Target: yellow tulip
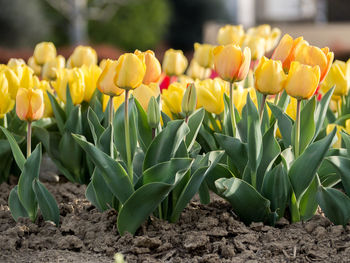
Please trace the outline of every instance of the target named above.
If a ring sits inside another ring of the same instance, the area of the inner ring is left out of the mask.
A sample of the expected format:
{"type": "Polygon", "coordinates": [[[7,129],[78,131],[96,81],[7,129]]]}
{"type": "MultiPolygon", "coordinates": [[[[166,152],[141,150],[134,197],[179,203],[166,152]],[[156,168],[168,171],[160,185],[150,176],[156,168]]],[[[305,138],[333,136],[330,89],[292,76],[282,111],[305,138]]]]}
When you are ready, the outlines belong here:
{"type": "Polygon", "coordinates": [[[38,64],[36,62],[33,56],[31,56],[28,60],[28,65],[34,72],[34,74],[40,76],[42,69],[42,67],[38,64]]]}
{"type": "Polygon", "coordinates": [[[251,87],[249,88],[243,88],[242,86],[238,86],[237,89],[233,90],[233,102],[236,108],[241,115],[244,106],[245,106],[248,94],[249,94],[252,100],[256,107],[257,107],[257,97],[255,89],[251,87]]]}
{"type": "Polygon", "coordinates": [[[8,67],[5,67],[2,72],[5,74],[8,83],[8,87],[9,93],[12,99],[15,100],[16,98],[17,92],[19,88],[20,84],[20,80],[12,69],[8,67]]]}
{"type": "MultiPolygon", "coordinates": [[[[162,99],[164,103],[171,113],[175,113],[176,114],[181,113],[182,109],[181,110],[182,99],[185,91],[186,85],[178,82],[173,82],[175,83],[170,84],[168,88],[169,89],[166,89],[162,90],[162,99]]],[[[163,110],[164,112],[164,107],[163,110]]]]}
{"type": "Polygon", "coordinates": [[[133,95],[138,101],[141,105],[145,111],[147,111],[149,102],[152,96],[156,98],[159,96],[160,92],[159,85],[156,83],[152,83],[148,85],[142,84],[141,85],[141,86],[133,91],[133,95]]]}
{"type": "MultiPolygon", "coordinates": [[[[123,89],[123,93],[121,95],[113,97],[113,98],[114,111],[118,111],[116,110],[124,103],[125,99],[125,93],[123,89]]],[[[103,95],[102,101],[103,111],[105,111],[109,101],[110,97],[110,96],[107,95],[103,95]]]]}
{"type": "Polygon", "coordinates": [[[186,75],[193,79],[202,79],[209,78],[211,71],[210,69],[207,69],[199,65],[197,61],[194,59],[192,59],[190,64],[187,70],[186,75]]]}
{"type": "Polygon", "coordinates": [[[329,52],[329,48],[327,47],[321,49],[317,47],[313,46],[311,46],[306,42],[304,42],[296,48],[295,53],[295,60],[303,64],[314,66],[318,65],[319,66],[321,75],[320,76],[320,83],[322,82],[328,73],[333,62],[334,57],[334,53],[333,52],[329,52]]]}
{"type": "Polygon", "coordinates": [[[33,88],[33,83],[34,71],[29,67],[24,65],[22,75],[20,81],[20,87],[22,88],[26,88],[28,89],[33,88]]]}
{"type": "Polygon", "coordinates": [[[8,91],[8,82],[6,77],[4,73],[1,72],[0,75],[0,118],[3,118],[5,114],[12,110],[14,106],[15,102],[11,97],[8,91]]]}
{"type": "Polygon", "coordinates": [[[102,71],[101,68],[96,65],[91,65],[89,66],[83,65],[81,68],[84,74],[85,89],[84,98],[83,100],[87,102],[89,102],[91,99],[96,89],[98,80],[100,76],[102,71]]]}
{"type": "Polygon", "coordinates": [[[332,112],[337,112],[338,110],[338,103],[341,103],[341,101],[338,101],[332,98],[329,104],[329,108],[330,108],[332,112]]]}
{"type": "Polygon", "coordinates": [[[46,62],[43,67],[42,70],[42,75],[43,79],[48,80],[52,80],[56,78],[56,70],[59,69],[64,68],[65,66],[65,58],[62,56],[60,55],[55,58],[46,62]]]}
{"type": "Polygon", "coordinates": [[[283,90],[285,83],[287,77],[283,70],[281,61],[275,61],[271,59],[270,60],[263,56],[255,72],[255,88],[261,93],[268,95],[272,95],[280,93],[283,90]]]}
{"type": "Polygon", "coordinates": [[[51,42],[41,42],[35,46],[33,57],[34,57],[36,64],[41,65],[42,65],[48,61],[53,59],[55,58],[57,54],[55,45],[51,42]]]}
{"type": "Polygon", "coordinates": [[[230,25],[226,25],[220,28],[217,36],[217,40],[220,46],[221,45],[226,45],[230,44],[241,45],[243,40],[244,34],[244,30],[242,25],[236,25],[238,26],[230,25]]]}
{"type": "Polygon", "coordinates": [[[342,126],[334,124],[328,124],[326,130],[327,135],[332,132],[334,128],[337,128],[336,137],[337,135],[337,141],[333,144],[333,148],[341,148],[341,143],[342,141],[340,131],[344,130],[346,129],[342,126]]]}
{"type": "Polygon", "coordinates": [[[102,68],[102,72],[97,82],[97,86],[100,91],[104,94],[105,94],[109,96],[117,96],[121,95],[124,91],[124,90],[115,85],[114,80],[116,74],[117,62],[118,61],[107,59],[102,68]]]}
{"type": "Polygon", "coordinates": [[[350,133],[350,119],[348,119],[347,121],[346,119],[345,126],[345,130],[349,135],[350,133]]]}
{"type": "Polygon", "coordinates": [[[336,60],[331,67],[331,68],[324,81],[322,82],[321,87],[322,91],[325,93],[335,85],[335,89],[333,95],[336,96],[343,96],[348,94],[350,83],[350,58],[347,63],[346,63],[342,61],[336,60]]]}
{"type": "MultiPolygon", "coordinates": [[[[161,111],[167,115],[170,119],[174,119],[172,114],[170,110],[167,106],[165,102],[163,101],[165,100],[161,100],[162,105],[162,109],[161,111]]],[[[163,121],[161,117],[161,123],[163,127],[163,121]]]]}
{"type": "Polygon", "coordinates": [[[256,27],[249,28],[246,35],[249,36],[255,36],[259,37],[264,38],[264,48],[265,52],[268,52],[272,50],[277,44],[281,34],[281,30],[277,28],[275,28],[271,29],[271,26],[267,24],[263,24],[256,27]]]}
{"type": "Polygon", "coordinates": [[[250,48],[251,52],[251,58],[253,61],[258,60],[265,55],[265,48],[266,42],[265,38],[259,36],[251,35],[247,35],[244,39],[243,43],[243,47],[247,47],[250,48]]]}
{"type": "Polygon", "coordinates": [[[14,70],[18,67],[25,66],[26,64],[24,60],[22,59],[21,59],[12,58],[8,61],[7,66],[14,70]]]}
{"type": "Polygon", "coordinates": [[[180,75],[179,77],[178,75],[177,82],[178,82],[185,85],[186,86],[188,86],[186,85],[195,81],[191,78],[185,75],[180,75]]]}
{"type": "Polygon", "coordinates": [[[143,84],[158,83],[160,79],[161,75],[162,72],[160,63],[156,57],[155,56],[154,52],[150,50],[145,51],[147,52],[142,52],[138,50],[136,50],[134,54],[138,56],[143,60],[142,55],[144,58],[146,67],[146,71],[143,80],[143,84]]]}
{"type": "Polygon", "coordinates": [[[213,79],[208,79],[196,82],[195,84],[197,91],[197,108],[203,107],[207,111],[218,115],[222,113],[224,109],[224,99],[223,95],[227,89],[226,82],[225,82],[218,78],[213,79]]]}
{"type": "Polygon", "coordinates": [[[36,76],[35,78],[35,83],[34,85],[35,89],[39,89],[43,91],[44,105],[45,105],[44,110],[43,116],[44,118],[51,117],[53,116],[53,112],[51,103],[49,97],[47,93],[48,92],[53,95],[54,95],[54,91],[51,87],[48,81],[44,80],[40,81],[36,76]]]}
{"type": "Polygon", "coordinates": [[[173,76],[178,76],[184,73],[188,65],[188,61],[181,50],[178,50],[170,49],[165,52],[163,60],[162,68],[166,75],[173,76]]]}
{"type": "Polygon", "coordinates": [[[123,89],[127,90],[131,90],[135,89],[141,85],[146,72],[145,60],[143,56],[138,56],[134,54],[130,53],[125,53],[118,58],[116,69],[116,73],[114,79],[115,85],[123,89]]]}
{"type": "Polygon", "coordinates": [[[292,61],[288,76],[286,82],[285,91],[286,89],[287,94],[297,99],[309,99],[315,92],[319,84],[320,78],[320,70],[319,66],[312,67],[307,65],[301,64],[296,61],[292,61]]]}
{"type": "Polygon", "coordinates": [[[78,45],[74,50],[67,62],[67,65],[69,68],[80,67],[83,65],[89,66],[95,64],[97,64],[97,55],[96,51],[92,48],[88,46],[84,46],[78,45]]]}
{"type": "Polygon", "coordinates": [[[286,109],[286,114],[294,120],[296,120],[297,101],[297,99],[296,99],[292,97],[291,96],[290,101],[286,109]]]}
{"type": "Polygon", "coordinates": [[[201,66],[205,68],[212,68],[214,59],[213,52],[214,46],[213,46],[209,44],[203,44],[195,43],[194,46],[194,58],[198,63],[201,66]]]}
{"type": "Polygon", "coordinates": [[[20,88],[18,91],[16,98],[16,112],[19,119],[30,122],[41,119],[42,118],[44,111],[44,103],[43,94],[42,90],[38,89],[30,89],[20,88]]]}
{"type": "Polygon", "coordinates": [[[240,47],[236,45],[231,44],[231,45],[220,46],[216,47],[213,51],[214,57],[214,64],[215,70],[221,78],[227,81],[231,82],[240,81],[246,78],[248,73],[251,59],[251,54],[249,48],[244,48],[243,53],[240,47]]]}

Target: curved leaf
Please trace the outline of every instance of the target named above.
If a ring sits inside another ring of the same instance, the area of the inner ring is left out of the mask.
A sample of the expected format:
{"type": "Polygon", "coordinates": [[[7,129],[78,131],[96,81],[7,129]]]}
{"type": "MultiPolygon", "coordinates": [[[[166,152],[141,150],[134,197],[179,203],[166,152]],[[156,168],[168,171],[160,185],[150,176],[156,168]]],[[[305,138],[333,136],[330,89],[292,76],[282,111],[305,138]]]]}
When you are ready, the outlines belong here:
{"type": "Polygon", "coordinates": [[[87,114],[87,119],[90,127],[91,133],[93,137],[95,145],[97,144],[98,140],[105,129],[104,128],[101,124],[99,119],[95,112],[89,106],[87,114]]]}
{"type": "Polygon", "coordinates": [[[11,133],[5,128],[0,126],[1,129],[7,138],[9,143],[15,160],[17,164],[21,171],[23,171],[25,162],[26,162],[26,159],[18,145],[17,142],[11,133]]]}
{"type": "Polygon", "coordinates": [[[47,90],[47,94],[50,100],[52,108],[55,118],[57,125],[59,129],[60,133],[63,133],[66,120],[66,115],[64,111],[59,104],[56,99],[55,96],[48,91],[47,90]]]}
{"type": "Polygon", "coordinates": [[[140,145],[143,151],[146,152],[148,148],[152,141],[152,130],[148,123],[147,114],[141,105],[137,100],[138,99],[134,98],[135,106],[136,104],[137,116],[137,120],[138,126],[137,124],[138,132],[138,137],[140,145]]]}
{"type": "Polygon", "coordinates": [[[189,116],[188,121],[189,133],[186,135],[185,140],[188,150],[190,151],[195,142],[196,138],[202,124],[202,122],[204,118],[204,112],[205,114],[204,108],[200,108],[194,112],[189,116]]]}
{"type": "Polygon", "coordinates": [[[300,217],[303,221],[309,220],[315,213],[317,209],[318,205],[316,198],[317,196],[318,187],[320,186],[320,182],[318,176],[315,176],[313,180],[301,198],[300,201],[299,205],[300,217]]]}
{"type": "Polygon", "coordinates": [[[18,196],[18,186],[16,185],[11,191],[9,195],[8,202],[12,217],[13,217],[15,221],[17,221],[19,217],[29,217],[27,212],[26,210],[21,203],[18,196]]]}
{"type": "Polygon", "coordinates": [[[350,159],[340,156],[331,156],[324,159],[327,161],[332,165],[334,166],[340,176],[343,187],[348,196],[350,196],[350,159]]]}

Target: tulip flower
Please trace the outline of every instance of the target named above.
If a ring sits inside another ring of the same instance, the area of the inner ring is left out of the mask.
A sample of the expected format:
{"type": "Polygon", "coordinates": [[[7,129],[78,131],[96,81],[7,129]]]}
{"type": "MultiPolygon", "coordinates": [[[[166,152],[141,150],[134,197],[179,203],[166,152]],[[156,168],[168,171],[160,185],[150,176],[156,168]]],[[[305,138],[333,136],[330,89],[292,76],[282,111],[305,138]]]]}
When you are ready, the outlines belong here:
{"type": "Polygon", "coordinates": [[[108,95],[109,96],[120,96],[123,92],[124,94],[124,90],[118,87],[114,82],[114,80],[116,72],[117,65],[117,61],[112,60],[108,59],[102,68],[102,72],[97,82],[97,86],[100,91],[104,94],[108,95]]]}
{"type": "Polygon", "coordinates": [[[250,48],[251,52],[251,58],[253,61],[260,60],[260,58],[264,56],[265,52],[265,48],[266,42],[265,38],[259,36],[251,35],[247,35],[244,39],[242,46],[250,48]]]}
{"type": "Polygon", "coordinates": [[[257,99],[256,91],[255,88],[249,87],[251,88],[244,88],[240,85],[234,90],[233,91],[233,102],[236,108],[241,115],[244,106],[245,106],[248,94],[248,92],[255,106],[258,106],[257,99]]]}
{"type": "Polygon", "coordinates": [[[23,70],[19,85],[21,86],[19,87],[30,89],[28,88],[33,88],[33,83],[34,71],[29,67],[24,65],[23,70]]]}
{"type": "Polygon", "coordinates": [[[87,102],[89,102],[91,99],[96,89],[98,80],[100,76],[102,71],[101,68],[94,64],[89,66],[83,65],[81,68],[83,72],[84,76],[85,88],[84,96],[83,100],[87,102]]]}
{"type": "Polygon", "coordinates": [[[306,42],[302,37],[296,38],[294,41],[293,39],[290,35],[286,34],[285,34],[274,51],[271,58],[274,60],[280,60],[282,63],[283,68],[287,73],[289,70],[291,62],[295,60],[295,50],[302,44],[306,42]]]}
{"type": "Polygon", "coordinates": [[[152,138],[154,138],[156,134],[156,129],[159,125],[160,121],[160,111],[158,103],[155,97],[153,96],[152,96],[149,102],[147,109],[147,117],[148,123],[152,130],[152,138]]]}
{"type": "Polygon", "coordinates": [[[15,72],[10,68],[9,67],[5,67],[1,72],[5,74],[8,84],[8,91],[10,95],[12,100],[15,100],[16,98],[17,92],[20,86],[20,80],[17,76],[15,72]]]}
{"type": "Polygon", "coordinates": [[[335,90],[334,91],[333,96],[343,96],[348,94],[350,83],[350,59],[346,63],[342,61],[336,60],[331,67],[331,68],[325,79],[321,84],[321,88],[324,93],[325,93],[334,86],[335,86],[335,90]]]}
{"type": "Polygon", "coordinates": [[[53,59],[48,61],[43,65],[42,72],[42,78],[46,80],[54,80],[56,77],[56,72],[57,70],[65,67],[65,59],[63,56],[59,55],[53,59]]]}
{"type": "Polygon", "coordinates": [[[149,102],[151,98],[152,97],[158,98],[157,97],[161,94],[160,93],[159,85],[155,83],[148,84],[150,85],[141,84],[141,86],[133,91],[133,97],[135,97],[141,105],[145,111],[147,111],[149,102]]]}
{"type": "Polygon", "coordinates": [[[175,83],[170,84],[168,88],[162,91],[162,100],[171,113],[178,114],[182,112],[181,105],[186,86],[185,85],[178,82],[173,82],[175,83]]]}
{"type": "Polygon", "coordinates": [[[92,48],[88,46],[82,46],[80,45],[75,48],[72,54],[69,58],[67,62],[67,65],[69,68],[80,67],[83,65],[89,66],[95,64],[97,64],[97,55],[96,51],[92,48]]]}
{"type": "Polygon", "coordinates": [[[264,46],[264,52],[268,52],[272,50],[277,44],[281,34],[281,30],[277,28],[275,28],[271,29],[271,25],[264,24],[256,27],[249,28],[246,34],[246,38],[248,36],[252,36],[264,38],[265,41],[264,46]]]}
{"type": "Polygon", "coordinates": [[[226,45],[230,44],[241,45],[243,40],[244,34],[244,30],[242,25],[236,25],[238,26],[230,25],[226,25],[220,28],[217,36],[217,40],[220,46],[221,45],[226,45]]]}
{"type": "Polygon", "coordinates": [[[197,103],[197,95],[196,88],[194,84],[195,83],[191,83],[189,84],[188,84],[183,97],[181,107],[182,105],[182,111],[185,115],[185,120],[187,124],[188,121],[188,117],[195,111],[197,103]]]}
{"type": "Polygon", "coordinates": [[[207,69],[199,65],[197,61],[194,59],[192,59],[190,64],[187,70],[186,75],[190,77],[192,79],[204,79],[209,78],[211,71],[210,69],[207,69]]]}
{"type": "Polygon", "coordinates": [[[195,83],[197,90],[197,107],[203,107],[207,111],[218,115],[222,113],[224,109],[224,98],[223,96],[227,88],[225,82],[218,78],[213,79],[209,79],[198,81],[195,83]]]}
{"type": "Polygon", "coordinates": [[[160,79],[161,75],[161,67],[160,63],[156,57],[155,56],[154,52],[150,50],[145,51],[147,52],[142,52],[138,50],[137,49],[134,53],[142,59],[142,55],[144,58],[146,67],[146,71],[143,80],[143,84],[158,83],[160,79]]]}
{"type": "Polygon", "coordinates": [[[38,64],[36,62],[33,56],[31,56],[28,60],[28,66],[33,70],[35,75],[39,76],[41,75],[42,67],[38,64]]]}
{"type": "Polygon", "coordinates": [[[195,43],[194,46],[194,58],[198,63],[201,66],[205,68],[212,68],[214,59],[213,52],[214,46],[213,46],[209,44],[203,44],[195,43]]]}
{"type": "MultiPolygon", "coordinates": [[[[0,75],[0,117],[1,119],[5,117],[6,113],[10,112],[13,109],[15,102],[11,97],[11,96],[8,91],[8,82],[6,77],[4,73],[1,72],[0,75]]],[[[6,120],[4,120],[4,124],[5,126],[7,125],[6,120]]]]}
{"type": "Polygon", "coordinates": [[[50,94],[54,95],[54,91],[51,87],[49,82],[45,80],[41,80],[41,82],[35,75],[34,80],[34,88],[42,90],[43,94],[44,102],[44,112],[43,117],[45,118],[54,116],[53,115],[53,111],[52,107],[51,102],[47,93],[49,92],[50,94]]]}
{"type": "Polygon", "coordinates": [[[162,68],[166,75],[171,76],[178,76],[184,73],[188,65],[188,63],[187,58],[183,55],[183,51],[179,50],[170,49],[165,52],[163,60],[162,68]]]}
{"type": "Polygon", "coordinates": [[[36,64],[41,65],[42,65],[48,61],[54,59],[56,56],[57,55],[56,48],[52,42],[41,42],[35,46],[33,57],[34,57],[36,64]]]}
{"type": "Polygon", "coordinates": [[[10,68],[14,70],[15,69],[18,67],[25,66],[26,64],[24,60],[22,59],[21,59],[12,58],[8,61],[7,66],[10,68]]]}

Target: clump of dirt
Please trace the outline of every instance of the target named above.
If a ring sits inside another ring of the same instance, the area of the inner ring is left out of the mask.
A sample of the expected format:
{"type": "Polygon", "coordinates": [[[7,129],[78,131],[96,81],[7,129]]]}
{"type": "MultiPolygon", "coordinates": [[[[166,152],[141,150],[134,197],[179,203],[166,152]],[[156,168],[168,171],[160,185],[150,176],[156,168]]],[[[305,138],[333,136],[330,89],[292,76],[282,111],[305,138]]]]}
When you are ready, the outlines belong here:
{"type": "Polygon", "coordinates": [[[84,197],[85,186],[76,185],[69,183],[47,183],[46,185],[59,203],[60,213],[60,227],[55,227],[51,222],[44,222],[40,216],[34,224],[27,219],[21,219],[16,223],[12,218],[7,205],[7,197],[12,186],[5,184],[0,185],[0,262],[113,262],[113,254],[119,252],[123,254],[128,262],[283,262],[350,262],[350,227],[335,226],[327,219],[320,215],[314,217],[307,223],[290,224],[285,218],[278,222],[277,227],[267,226],[261,223],[254,223],[248,226],[239,221],[231,211],[229,205],[223,200],[216,198],[210,205],[203,205],[194,200],[184,211],[178,223],[172,224],[153,217],[141,227],[134,237],[130,235],[120,236],[116,228],[117,213],[112,210],[100,213],[84,197]]]}

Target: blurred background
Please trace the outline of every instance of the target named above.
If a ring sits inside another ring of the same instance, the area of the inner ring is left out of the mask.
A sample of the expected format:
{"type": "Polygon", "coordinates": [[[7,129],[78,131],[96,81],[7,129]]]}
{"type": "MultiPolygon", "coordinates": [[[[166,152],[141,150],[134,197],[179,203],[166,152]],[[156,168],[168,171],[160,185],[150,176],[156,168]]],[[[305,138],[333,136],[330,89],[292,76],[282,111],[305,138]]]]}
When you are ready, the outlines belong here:
{"type": "Polygon", "coordinates": [[[58,48],[59,53],[68,57],[75,45],[82,44],[90,44],[96,49],[100,59],[107,57],[116,58],[123,52],[127,51],[152,49],[156,50],[157,56],[161,58],[165,50],[170,47],[184,50],[190,57],[194,42],[206,42],[216,44],[216,35],[219,27],[225,24],[243,24],[245,29],[259,24],[268,23],[281,28],[283,34],[288,33],[294,37],[303,35],[310,43],[321,47],[329,46],[338,59],[347,59],[350,55],[350,0],[29,0],[0,0],[0,62],[5,64],[10,57],[21,57],[26,59],[32,54],[35,44],[41,41],[52,41],[58,48]]]}

